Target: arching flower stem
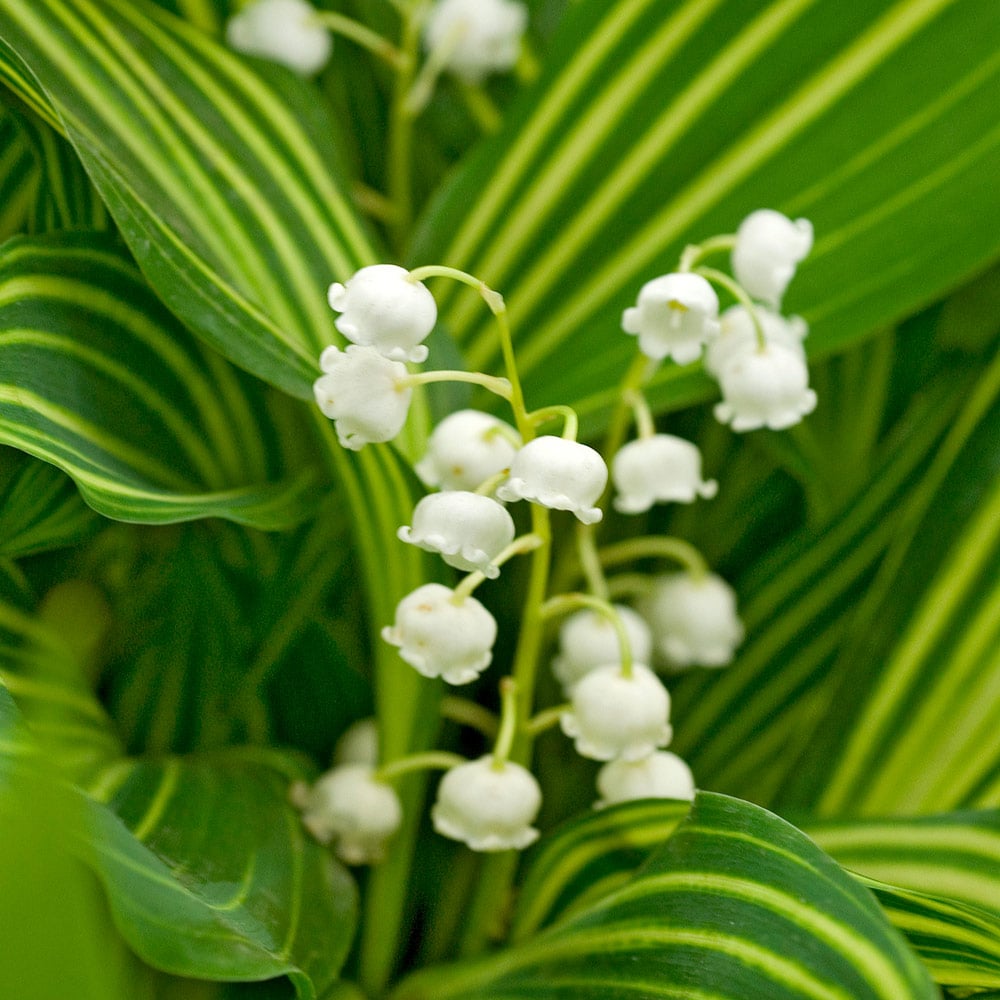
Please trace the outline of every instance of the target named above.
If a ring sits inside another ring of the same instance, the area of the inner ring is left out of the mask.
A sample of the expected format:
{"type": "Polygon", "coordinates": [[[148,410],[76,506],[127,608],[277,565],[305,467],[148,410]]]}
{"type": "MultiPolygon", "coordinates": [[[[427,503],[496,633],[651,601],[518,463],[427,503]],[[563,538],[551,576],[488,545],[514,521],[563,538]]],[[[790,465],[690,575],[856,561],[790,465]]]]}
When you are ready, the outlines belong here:
{"type": "Polygon", "coordinates": [[[700,267],[695,269],[694,273],[723,288],[731,294],[747,311],[752,320],[759,350],[764,351],[767,346],[766,335],[755,303],[739,283],[725,273],[712,268],[700,267]]]}
{"type": "Polygon", "coordinates": [[[517,684],[513,677],[505,677],[500,682],[499,687],[501,698],[501,709],[500,726],[493,752],[494,769],[502,770],[510,756],[518,726],[517,684]]]}
{"type": "Polygon", "coordinates": [[[365,25],[340,13],[325,10],[317,12],[310,20],[314,23],[324,26],[332,32],[348,39],[376,55],[398,70],[402,70],[406,63],[406,58],[402,50],[384,37],[365,25]]]}
{"type": "MultiPolygon", "coordinates": [[[[528,533],[516,539],[499,553],[492,562],[498,568],[514,556],[537,550],[543,543],[542,539],[534,533],[528,533]]],[[[456,604],[461,604],[487,578],[483,573],[476,571],[467,575],[454,590],[452,601],[456,604]]]]}
{"type": "Polygon", "coordinates": [[[602,566],[606,568],[650,557],[671,559],[688,569],[694,577],[701,578],[709,573],[708,566],[702,554],[691,544],[679,538],[668,536],[643,536],[615,543],[600,549],[598,553],[602,566]]]}
{"type": "Polygon", "coordinates": [[[712,255],[732,250],[736,243],[736,234],[725,234],[709,238],[699,244],[693,244],[686,246],[680,258],[678,272],[690,272],[705,258],[712,255]]]}
{"type": "Polygon", "coordinates": [[[499,726],[499,721],[496,715],[488,709],[469,699],[454,695],[446,695],[441,699],[439,710],[442,718],[476,730],[491,741],[496,738],[499,726]]]}
{"type": "Polygon", "coordinates": [[[633,660],[631,646],[627,631],[620,615],[608,601],[592,595],[579,593],[573,593],[555,596],[546,601],[541,610],[542,618],[546,621],[566,614],[574,610],[587,609],[592,610],[605,617],[615,629],[618,641],[621,660],[621,676],[628,678],[632,676],[633,660]]]}
{"type": "Polygon", "coordinates": [[[466,757],[445,751],[428,751],[396,759],[376,769],[373,775],[374,780],[387,783],[406,774],[426,770],[446,770],[466,762],[466,757]]]}
{"type": "Polygon", "coordinates": [[[511,383],[505,378],[487,375],[482,373],[457,370],[432,370],[416,373],[412,373],[400,380],[400,384],[407,386],[423,385],[440,382],[454,382],[467,383],[479,385],[509,402],[511,398],[511,383]]]}

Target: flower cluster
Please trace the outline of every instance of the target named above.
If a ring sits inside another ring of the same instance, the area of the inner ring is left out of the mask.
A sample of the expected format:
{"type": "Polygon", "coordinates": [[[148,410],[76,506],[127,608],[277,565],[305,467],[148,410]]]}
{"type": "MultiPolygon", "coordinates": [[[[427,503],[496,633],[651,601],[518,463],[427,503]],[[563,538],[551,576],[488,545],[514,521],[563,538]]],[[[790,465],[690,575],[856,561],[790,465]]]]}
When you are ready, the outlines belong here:
{"type": "MultiPolygon", "coordinates": [[[[513,423],[475,409],[457,410],[436,424],[415,470],[429,490],[397,533],[398,540],[440,556],[444,564],[467,575],[453,586],[427,581],[402,598],[381,634],[419,674],[457,687],[472,684],[492,665],[499,622],[472,592],[514,556],[532,553],[534,580],[548,580],[554,511],[575,517],[578,563],[588,591],[539,595],[537,585],[523,610],[514,677],[501,681],[501,711],[494,750],[473,761],[436,751],[376,766],[376,738],[369,730],[349,735],[336,766],[311,789],[297,789],[307,828],[352,864],[377,860],[401,818],[391,781],[396,774],[420,767],[445,767],[431,815],[435,830],[478,851],[521,849],[534,841],[542,794],[536,779],[514,752],[547,726],[558,724],[580,755],[599,762],[596,807],[642,797],[692,798],[695,782],[685,762],[665,749],[672,739],[671,697],[656,669],[720,668],[731,662],[744,635],[733,591],[688,543],[663,536],[628,539],[601,550],[595,542],[611,483],[618,513],[639,515],[658,503],[690,503],[715,496],[719,484],[703,477],[701,456],[695,444],[658,430],[642,391],[651,360],[689,363],[701,357],[724,391],[715,413],[738,430],[792,424],[814,406],[802,345],[806,324],[776,311],[785,287],[811,243],[811,227],[768,211],[750,214],[734,236],[686,249],[679,271],[648,281],[623,317],[623,329],[637,337],[641,355],[622,385],[620,417],[632,412],[639,436],[604,455],[577,440],[577,414],[563,405],[530,412],[524,405],[502,298],[473,277],[442,265],[409,271],[387,263],[364,268],[328,291],[337,329],[351,344],[324,350],[314,396],[346,448],[391,441],[402,429],[415,385],[449,379],[477,383],[510,403],[513,423]],[[436,303],[423,278],[451,277],[476,288],[494,313],[508,363],[507,378],[468,372],[413,372],[429,355],[424,343],[437,321],[436,303]],[[563,616],[551,665],[568,701],[530,716],[545,623],[563,616]],[[636,604],[611,603],[608,595],[630,593],[604,574],[613,566],[650,558],[669,558],[681,568],[651,576],[629,574],[636,604]],[[691,264],[723,244],[731,246],[735,279],[691,264]],[[532,530],[518,535],[518,507],[519,500],[532,506],[532,530]],[[722,314],[713,282],[738,300],[722,314]],[[539,432],[554,420],[563,420],[563,435],[539,432]]],[[[482,718],[476,705],[462,719],[482,718]]]]}

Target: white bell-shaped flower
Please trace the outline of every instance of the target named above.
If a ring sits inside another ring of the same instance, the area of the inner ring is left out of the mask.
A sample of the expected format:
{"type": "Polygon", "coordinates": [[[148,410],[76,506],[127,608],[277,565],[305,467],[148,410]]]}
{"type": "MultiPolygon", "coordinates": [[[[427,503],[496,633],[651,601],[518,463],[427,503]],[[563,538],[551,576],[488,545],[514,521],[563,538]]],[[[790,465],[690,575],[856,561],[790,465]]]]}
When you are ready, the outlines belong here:
{"type": "Polygon", "coordinates": [[[472,596],[466,597],[456,603],[454,590],[437,583],[429,583],[418,588],[402,599],[397,606],[394,626],[382,628],[382,638],[398,648],[402,658],[424,676],[432,678],[440,677],[449,684],[460,685],[473,681],[491,663],[493,646],[497,633],[497,623],[488,610],[472,596]]]}
{"type": "Polygon", "coordinates": [[[696,791],[692,772],[686,763],[678,756],[668,751],[657,751],[638,761],[614,760],[604,765],[598,773],[596,781],[601,798],[595,804],[596,809],[621,802],[650,798],[684,800],[693,800],[696,791]]]}
{"type": "Polygon", "coordinates": [[[730,359],[723,368],[719,380],[724,400],[716,405],[713,412],[720,422],[730,425],[734,431],[743,432],[766,427],[776,431],[794,425],[814,410],[817,403],[816,393],[808,385],[808,367],[800,352],[779,344],[769,344],[766,348],[749,351],[730,359]]]}
{"type": "Polygon", "coordinates": [[[376,765],[379,760],[379,740],[377,724],[374,717],[355,721],[342,734],[335,745],[333,759],[336,764],[359,764],[376,765]]]}
{"type": "Polygon", "coordinates": [[[335,321],[336,328],[349,340],[356,344],[372,347],[391,360],[421,363],[426,359],[429,349],[421,342],[432,332],[437,320],[437,307],[434,298],[422,283],[410,280],[406,269],[395,265],[381,264],[363,267],[344,284],[334,283],[328,289],[328,301],[332,309],[342,314],[335,321]]]}
{"type": "Polygon", "coordinates": [[[657,434],[651,437],[638,439],[624,445],[615,456],[612,465],[612,476],[618,494],[614,502],[616,509],[622,513],[635,514],[647,511],[656,503],[671,502],[691,503],[698,497],[709,499],[716,495],[718,485],[715,480],[703,480],[701,473],[702,458],[697,446],[674,435],[657,434]]]}
{"type": "Polygon", "coordinates": [[[732,661],[736,647],[743,641],[745,630],[737,614],[735,593],[723,579],[715,574],[696,575],[686,571],[679,571],[658,577],[643,603],[642,609],[652,630],[656,649],[675,667],[699,666],[721,667],[732,661]]]}
{"type": "Polygon", "coordinates": [[[488,578],[496,578],[500,571],[493,561],[514,539],[515,525],[510,515],[502,505],[491,498],[466,491],[446,491],[426,496],[419,501],[413,512],[413,525],[400,527],[397,535],[402,541],[414,544],[427,551],[440,553],[447,564],[464,571],[478,571],[488,578]]]}
{"type": "Polygon", "coordinates": [[[467,83],[475,84],[491,73],[507,71],[515,65],[520,55],[521,40],[527,26],[528,14],[525,4],[512,0],[438,0],[429,13],[424,30],[424,46],[427,51],[439,51],[446,56],[445,67],[467,83]]]}
{"type": "Polygon", "coordinates": [[[778,308],[785,291],[795,273],[798,263],[808,255],[813,246],[813,228],[809,220],[801,218],[793,221],[776,211],[763,208],[748,215],[739,226],[731,259],[733,272],[737,280],[750,295],[778,308]]]}
{"type": "MultiPolygon", "coordinates": [[[[553,672],[568,694],[585,675],[601,666],[622,661],[617,630],[606,616],[590,609],[583,609],[564,619],[559,632],[559,651],[552,663],[553,672]]],[[[619,615],[627,635],[633,659],[640,662],[649,662],[652,652],[652,634],[644,618],[631,608],[624,605],[614,605],[614,609],[619,615]]]]}
{"type": "MultiPolygon", "coordinates": [[[[720,333],[707,344],[704,362],[705,371],[718,380],[723,370],[731,360],[758,349],[759,343],[752,317],[744,306],[736,305],[725,311],[720,318],[720,333]]],[[[803,341],[808,333],[808,323],[800,316],[785,317],[762,306],[757,306],[756,311],[762,327],[766,343],[784,346],[805,360],[806,356],[803,341]]]]}
{"type": "Polygon", "coordinates": [[[450,414],[436,426],[429,439],[425,456],[415,465],[415,470],[425,485],[450,490],[474,490],[489,479],[509,468],[520,443],[520,438],[514,428],[494,416],[467,408],[450,414]]]}
{"type": "Polygon", "coordinates": [[[571,709],[563,714],[560,721],[565,734],[574,739],[577,752],[584,757],[604,761],[616,759],[637,760],[668,744],[673,734],[669,724],[670,696],[659,679],[646,665],[633,663],[631,676],[625,677],[618,663],[598,667],[582,678],[572,691],[571,709]]]}
{"type": "Polygon", "coordinates": [[[537,839],[538,831],[532,825],[541,807],[542,797],[538,782],[530,772],[516,763],[496,761],[492,754],[447,770],[440,783],[436,801],[431,814],[434,827],[442,835],[465,843],[474,850],[488,852],[525,848],[537,839]]]}
{"type": "Polygon", "coordinates": [[[608,480],[608,470],[603,458],[597,451],[583,444],[554,436],[543,436],[530,441],[517,452],[510,467],[510,478],[497,489],[498,498],[505,501],[527,500],[552,509],[571,511],[582,523],[591,524],[599,522],[604,514],[595,505],[603,492],[608,480]]]}
{"type": "Polygon", "coordinates": [[[254,0],[228,20],[226,28],[226,41],[235,50],[283,64],[304,76],[311,76],[323,69],[330,57],[332,49],[332,38],[327,29],[315,20],[316,12],[313,6],[305,0],[254,0]]]}
{"type": "Polygon", "coordinates": [[[719,304],[717,295],[709,282],[701,276],[689,273],[672,273],[655,278],[643,285],[639,292],[636,306],[624,310],[621,326],[626,333],[638,336],[640,350],[655,361],[669,356],[681,366],[697,360],[706,341],[717,334],[719,304]]]}
{"type": "Polygon", "coordinates": [[[320,358],[320,366],[324,373],[314,384],[315,399],[323,414],[334,420],[340,445],[352,450],[359,450],[366,444],[392,440],[400,431],[406,419],[413,391],[405,383],[408,373],[404,364],[389,360],[371,347],[352,345],[342,351],[333,346],[326,348],[320,358]]]}
{"type": "Polygon", "coordinates": [[[336,854],[348,864],[365,864],[382,860],[387,842],[401,825],[402,810],[397,794],[390,785],[375,780],[373,766],[366,764],[346,764],[329,770],[300,799],[303,823],[322,844],[336,841],[336,854]]]}

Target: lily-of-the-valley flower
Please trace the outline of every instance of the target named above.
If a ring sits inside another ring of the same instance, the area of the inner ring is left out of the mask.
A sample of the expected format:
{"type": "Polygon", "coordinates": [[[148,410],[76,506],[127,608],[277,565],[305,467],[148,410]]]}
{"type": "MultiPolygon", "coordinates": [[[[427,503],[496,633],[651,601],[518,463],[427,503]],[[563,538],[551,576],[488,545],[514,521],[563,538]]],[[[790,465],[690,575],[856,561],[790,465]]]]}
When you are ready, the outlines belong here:
{"type": "Polygon", "coordinates": [[[302,822],[322,844],[334,841],[337,855],[348,864],[365,864],[380,861],[383,857],[387,843],[400,826],[402,819],[402,810],[398,797],[392,787],[374,778],[374,767],[361,763],[338,766],[324,774],[311,788],[299,794],[296,801],[302,809],[302,822]]]}
{"type": "Polygon", "coordinates": [[[538,782],[528,770],[514,762],[498,762],[491,754],[474,761],[459,765],[447,771],[440,783],[436,801],[431,814],[434,827],[442,835],[465,843],[474,850],[488,852],[525,848],[537,839],[538,831],[532,825],[541,807],[542,797],[538,782]]]}
{"type": "Polygon", "coordinates": [[[633,663],[631,675],[627,677],[616,662],[590,671],[574,688],[571,697],[571,709],[563,714],[560,721],[563,731],[575,741],[576,750],[581,756],[602,761],[617,759],[637,760],[668,744],[673,734],[669,724],[670,696],[659,679],[645,664],[633,663]]]}
{"type": "Polygon", "coordinates": [[[497,623],[488,610],[473,597],[467,596],[456,601],[454,590],[437,583],[430,583],[419,587],[401,600],[397,606],[394,625],[383,628],[381,637],[399,649],[400,656],[425,677],[440,677],[449,684],[458,685],[469,683],[488,667],[492,659],[492,649],[497,633],[497,623]]]}
{"type": "Polygon", "coordinates": [[[254,0],[228,20],[226,28],[226,41],[235,50],[283,64],[304,76],[311,76],[323,69],[329,60],[332,50],[332,39],[329,31],[315,20],[316,10],[307,0],[254,0]]]}
{"type": "Polygon", "coordinates": [[[596,781],[601,798],[594,804],[597,809],[620,802],[652,798],[662,799],[693,800],[695,793],[694,778],[688,765],[678,756],[668,751],[657,751],[638,761],[614,760],[604,765],[598,773],[596,781]]]}
{"type": "Polygon", "coordinates": [[[429,439],[426,453],[414,468],[425,485],[451,490],[475,490],[486,481],[509,467],[520,444],[520,439],[514,428],[494,416],[474,410],[466,409],[450,414],[436,426],[429,439]]]}
{"type": "Polygon", "coordinates": [[[492,562],[514,539],[515,525],[510,515],[502,505],[489,497],[466,491],[446,491],[422,497],[414,509],[412,526],[400,527],[398,537],[427,551],[439,553],[447,564],[464,571],[478,571],[488,578],[497,578],[500,569],[492,562]]]}
{"type": "Polygon", "coordinates": [[[428,52],[441,51],[445,68],[467,83],[476,84],[490,74],[510,70],[519,58],[522,38],[528,23],[528,12],[524,4],[513,0],[438,0],[429,12],[424,31],[424,45],[428,52]]]}
{"type": "Polygon", "coordinates": [[[624,332],[638,336],[640,350],[655,361],[669,356],[681,366],[697,360],[706,341],[717,334],[719,302],[715,291],[707,280],[699,275],[688,273],[673,273],[658,277],[644,284],[639,292],[636,305],[624,311],[622,321],[624,332]]]}
{"type": "Polygon", "coordinates": [[[335,745],[333,759],[336,764],[364,764],[374,766],[379,762],[379,740],[377,724],[375,718],[367,718],[356,721],[345,730],[335,745]]]}
{"type": "Polygon", "coordinates": [[[760,299],[774,308],[778,308],[785,291],[795,273],[798,263],[807,256],[813,246],[813,228],[809,220],[801,218],[793,221],[777,211],[764,209],[753,212],[744,219],[738,229],[731,259],[733,272],[737,280],[752,297],[760,299]]]}
{"type": "MultiPolygon", "coordinates": [[[[720,333],[707,344],[704,362],[705,370],[716,379],[720,378],[723,370],[731,360],[757,349],[760,345],[752,317],[744,306],[736,305],[725,311],[720,318],[720,333]]],[[[808,323],[800,316],[785,317],[762,306],[757,306],[756,311],[767,344],[777,344],[785,347],[797,354],[804,362],[806,357],[803,342],[808,333],[808,323]]]]}
{"type": "Polygon", "coordinates": [[[641,608],[652,630],[655,646],[662,656],[674,667],[702,666],[720,667],[730,663],[746,632],[738,616],[734,590],[717,574],[695,574],[685,570],[660,576],[645,599],[641,608]]]}
{"type": "Polygon", "coordinates": [[[801,353],[778,342],[737,355],[724,365],[718,379],[724,400],[714,407],[714,414],[720,422],[730,425],[734,431],[745,432],[765,427],[774,430],[781,430],[796,424],[815,409],[818,397],[808,384],[808,367],[801,353]]]}
{"type": "MultiPolygon", "coordinates": [[[[620,660],[621,653],[617,631],[607,617],[588,608],[568,616],[561,625],[559,633],[559,651],[552,663],[553,672],[568,694],[577,683],[592,670],[620,660]]],[[[628,637],[632,658],[641,662],[648,662],[652,653],[652,635],[645,619],[630,607],[616,604],[614,609],[620,617],[628,637]]]]}
{"type": "Polygon", "coordinates": [[[349,340],[355,344],[372,347],[391,360],[420,363],[427,359],[428,349],[422,342],[432,331],[437,320],[437,308],[434,298],[422,283],[410,280],[406,268],[388,264],[379,264],[361,268],[345,284],[333,283],[328,290],[328,301],[332,309],[342,314],[335,321],[336,328],[349,340]]]}
{"type": "Polygon", "coordinates": [[[404,363],[389,360],[372,347],[351,345],[343,351],[333,346],[326,348],[320,358],[320,366],[324,373],[314,384],[315,399],[323,414],[334,420],[340,445],[352,450],[360,450],[365,444],[391,441],[400,431],[407,418],[412,392],[406,381],[408,373],[404,363]]]}
{"type": "Polygon", "coordinates": [[[617,493],[614,505],[618,511],[628,514],[642,513],[650,509],[655,503],[672,502],[692,503],[698,496],[707,499],[715,496],[718,486],[716,480],[703,480],[701,472],[702,460],[700,451],[694,444],[673,435],[658,434],[626,443],[616,454],[612,464],[612,477],[617,493]]]}
{"type": "Polygon", "coordinates": [[[608,470],[603,458],[596,450],[577,442],[553,436],[542,436],[529,442],[516,453],[511,465],[509,478],[497,490],[497,498],[506,501],[527,500],[551,509],[571,511],[582,523],[592,524],[601,520],[603,513],[595,504],[603,492],[608,480],[608,470]]]}

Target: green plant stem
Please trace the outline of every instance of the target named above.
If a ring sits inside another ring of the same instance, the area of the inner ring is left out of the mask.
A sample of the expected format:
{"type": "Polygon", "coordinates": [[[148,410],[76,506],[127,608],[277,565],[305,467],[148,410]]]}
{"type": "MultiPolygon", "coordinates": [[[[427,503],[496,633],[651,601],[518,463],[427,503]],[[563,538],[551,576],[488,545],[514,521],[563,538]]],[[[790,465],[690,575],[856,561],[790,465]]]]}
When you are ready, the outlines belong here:
{"type": "Polygon", "coordinates": [[[466,758],[456,754],[444,751],[427,751],[394,760],[377,768],[373,776],[376,781],[388,782],[406,774],[427,770],[447,770],[466,762],[466,758]]]}
{"type": "Polygon", "coordinates": [[[517,683],[510,677],[505,677],[500,681],[501,707],[501,719],[500,726],[493,750],[494,768],[502,770],[509,757],[517,730],[519,721],[517,706],[517,683]]]}
{"type": "Polygon", "coordinates": [[[327,28],[332,32],[350,40],[381,58],[397,69],[404,69],[406,58],[401,50],[385,38],[365,25],[345,15],[331,11],[321,11],[313,15],[312,21],[327,28]]]}
{"type": "Polygon", "coordinates": [[[710,238],[699,244],[688,245],[683,252],[679,262],[678,272],[690,272],[700,261],[711,255],[730,250],[735,246],[736,240],[735,234],[726,234],[710,238]]]}
{"type": "Polygon", "coordinates": [[[676,561],[687,569],[696,577],[704,577],[709,571],[706,561],[699,551],[692,545],[682,539],[670,536],[642,536],[613,544],[600,549],[598,554],[602,564],[605,568],[649,557],[666,558],[676,561]]]}
{"type": "Polygon", "coordinates": [[[488,135],[492,134],[498,131],[502,123],[502,115],[499,109],[482,87],[457,81],[458,86],[465,106],[481,131],[488,135]]]}
{"type": "Polygon", "coordinates": [[[740,284],[724,273],[712,268],[700,267],[695,269],[694,273],[714,283],[727,290],[746,309],[752,320],[759,350],[764,351],[767,346],[766,336],[759,315],[756,305],[740,284]]]}
{"type": "Polygon", "coordinates": [[[542,607],[542,616],[546,620],[563,615],[575,610],[588,609],[596,612],[606,618],[615,629],[621,658],[621,672],[623,677],[631,677],[633,664],[631,645],[621,616],[608,601],[588,594],[573,593],[560,595],[549,599],[542,607]]]}
{"type": "Polygon", "coordinates": [[[579,523],[576,529],[577,551],[580,564],[589,591],[597,597],[604,600],[608,599],[608,588],[596,543],[596,533],[593,525],[587,525],[579,523]]]}
{"type": "Polygon", "coordinates": [[[526,723],[525,728],[532,737],[536,737],[559,723],[563,714],[572,709],[572,705],[568,702],[549,708],[537,713],[526,723]]]}
{"type": "Polygon", "coordinates": [[[475,384],[480,386],[508,401],[512,398],[510,382],[506,379],[475,372],[469,372],[458,370],[430,370],[411,374],[400,380],[403,385],[408,386],[422,385],[441,382],[455,382],[475,384]]]}
{"type": "Polygon", "coordinates": [[[390,109],[388,145],[388,195],[393,207],[393,220],[390,230],[396,252],[402,257],[411,230],[413,211],[412,181],[411,174],[413,114],[407,103],[417,62],[420,39],[419,5],[398,6],[402,20],[401,42],[399,48],[400,58],[396,72],[390,109]]]}
{"type": "Polygon", "coordinates": [[[488,739],[492,740],[496,738],[499,723],[496,715],[488,709],[472,700],[453,695],[449,695],[442,698],[440,705],[440,712],[442,717],[456,723],[476,730],[488,739]]]}
{"type": "Polygon", "coordinates": [[[578,433],[578,416],[575,410],[567,405],[554,405],[529,413],[529,419],[533,427],[537,427],[553,419],[562,417],[564,421],[563,439],[576,441],[578,433]]]}

